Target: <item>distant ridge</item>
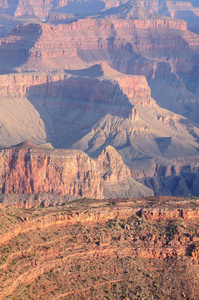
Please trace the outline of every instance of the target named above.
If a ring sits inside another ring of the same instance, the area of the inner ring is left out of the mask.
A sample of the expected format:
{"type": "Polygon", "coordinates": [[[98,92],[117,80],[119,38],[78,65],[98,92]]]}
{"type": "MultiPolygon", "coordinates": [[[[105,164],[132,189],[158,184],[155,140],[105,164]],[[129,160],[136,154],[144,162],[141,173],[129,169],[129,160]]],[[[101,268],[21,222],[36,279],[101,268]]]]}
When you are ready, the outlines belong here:
{"type": "Polygon", "coordinates": [[[52,145],[49,143],[48,143],[37,145],[34,144],[28,140],[25,141],[15,145],[13,145],[10,147],[1,147],[1,149],[6,149],[10,148],[27,150],[32,149],[38,149],[42,148],[47,149],[53,149],[52,145]]]}
{"type": "Polygon", "coordinates": [[[115,17],[119,19],[147,19],[151,17],[151,14],[144,8],[140,5],[139,1],[135,0],[131,0],[123,4],[118,7],[115,7],[107,10],[102,13],[103,17],[107,16],[108,17],[114,16],[115,17]]]}

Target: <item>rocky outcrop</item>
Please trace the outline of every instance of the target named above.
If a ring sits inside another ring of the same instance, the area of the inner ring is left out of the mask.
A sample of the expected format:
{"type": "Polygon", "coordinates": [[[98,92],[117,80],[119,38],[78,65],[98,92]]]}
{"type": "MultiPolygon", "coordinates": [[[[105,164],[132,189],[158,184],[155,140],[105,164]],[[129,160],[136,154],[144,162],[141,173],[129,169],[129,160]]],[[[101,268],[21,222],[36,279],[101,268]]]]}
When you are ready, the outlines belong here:
{"type": "MultiPolygon", "coordinates": [[[[66,201],[72,199],[88,197],[93,198],[101,198],[108,197],[107,192],[103,194],[103,183],[101,177],[106,181],[115,183],[117,188],[115,195],[120,196],[120,186],[124,180],[131,177],[130,170],[124,164],[121,158],[113,148],[108,152],[112,162],[111,164],[107,165],[106,157],[102,154],[97,163],[80,150],[73,150],[53,149],[49,145],[37,146],[27,141],[8,149],[4,148],[0,151],[1,160],[0,167],[0,192],[4,194],[43,194],[62,195],[66,196],[66,201]],[[119,165],[115,162],[120,162],[120,169],[118,170],[119,165]]],[[[151,190],[138,183],[129,191],[129,195],[137,195],[141,196],[154,194],[151,190]]],[[[43,200],[35,201],[45,206],[52,203],[52,200],[45,201],[45,196],[43,200]]],[[[55,203],[59,204],[59,200],[55,199],[55,203]]],[[[32,202],[34,207],[34,198],[32,202]]]]}
{"type": "Polygon", "coordinates": [[[151,13],[157,13],[163,15],[170,16],[177,19],[182,19],[186,21],[187,22],[189,27],[198,25],[199,23],[199,9],[197,6],[198,3],[193,1],[163,1],[151,0],[149,1],[140,1],[140,5],[145,8],[145,9],[151,13]]]}
{"type": "MultiPolygon", "coordinates": [[[[1,75],[0,78],[0,96],[3,97],[22,97],[28,94],[30,88],[35,91],[35,95],[39,94],[45,96],[53,96],[53,90],[52,85],[57,82],[59,83],[58,90],[62,89],[61,88],[61,85],[64,85],[60,82],[64,79],[64,76],[49,75],[41,74],[10,74],[8,75],[1,75]],[[43,91],[41,85],[42,85],[43,85],[43,91]]],[[[58,93],[54,96],[58,96],[58,93]]]]}
{"type": "MultiPolygon", "coordinates": [[[[137,208],[131,207],[133,206],[129,204],[135,203],[129,200],[125,203],[118,206],[118,200],[112,203],[110,199],[108,203],[104,203],[110,205],[107,207],[100,207],[92,209],[88,212],[85,210],[73,213],[63,212],[61,211],[56,214],[52,213],[47,214],[44,218],[39,217],[29,221],[29,218],[25,218],[21,217],[20,221],[23,222],[18,224],[15,229],[3,235],[1,235],[0,244],[1,245],[7,242],[18,235],[32,230],[44,229],[55,226],[62,227],[68,226],[75,225],[79,223],[84,224],[91,224],[108,222],[109,220],[113,220],[117,218],[121,220],[127,220],[130,218],[138,216],[148,221],[158,222],[156,221],[169,221],[180,220],[187,221],[191,220],[197,222],[199,221],[199,209],[185,208],[170,208],[172,209],[164,208],[146,208],[140,209],[139,204],[137,208]]],[[[175,198],[173,202],[171,197],[171,202],[175,205],[179,205],[178,200],[177,202],[175,198]]],[[[139,203],[141,202],[146,206],[145,199],[138,199],[139,203]]],[[[9,202],[4,202],[6,203],[1,204],[3,209],[9,202]]],[[[150,201],[156,201],[156,199],[152,197],[147,200],[150,201]]],[[[17,200],[16,205],[12,204],[12,207],[17,207],[17,200]]],[[[166,197],[161,200],[166,202],[166,197]]],[[[184,206],[183,200],[182,202],[183,206],[184,206]]],[[[57,210],[59,211],[59,207],[57,210]]]]}
{"type": "Polygon", "coordinates": [[[102,172],[102,176],[105,181],[110,182],[118,182],[123,180],[127,178],[127,177],[131,177],[131,173],[129,168],[125,165],[122,159],[122,158],[112,146],[107,146],[102,152],[99,156],[97,160],[97,165],[101,168],[102,172]]]}
{"type": "Polygon", "coordinates": [[[133,197],[137,198],[143,195],[153,195],[153,190],[147,189],[144,185],[140,185],[140,183],[131,178],[131,171],[124,163],[121,156],[112,146],[107,146],[100,154],[97,160],[97,164],[99,168],[103,181],[102,182],[104,189],[104,195],[108,198],[117,198],[115,197],[126,198],[133,197]]]}
{"type": "Polygon", "coordinates": [[[41,193],[48,193],[56,195],[66,195],[70,198],[85,197],[90,197],[99,198],[103,197],[103,190],[99,174],[95,162],[90,159],[87,155],[80,151],[76,150],[60,150],[37,148],[31,146],[17,147],[1,150],[1,164],[0,168],[1,178],[1,193],[27,194],[32,193],[36,194],[41,193]]]}
{"type": "Polygon", "coordinates": [[[128,97],[131,104],[137,104],[145,106],[156,106],[156,102],[155,100],[151,98],[151,91],[148,85],[146,78],[143,76],[122,76],[117,78],[118,83],[119,81],[119,85],[123,91],[127,96],[128,97]]]}
{"type": "Polygon", "coordinates": [[[199,220],[199,209],[194,210],[192,209],[184,209],[186,210],[180,209],[172,210],[166,209],[168,210],[162,209],[145,209],[140,212],[143,218],[147,218],[146,219],[151,221],[176,220],[181,218],[184,220],[199,220]]]}
{"type": "Polygon", "coordinates": [[[45,1],[39,0],[34,1],[32,0],[27,1],[25,0],[19,0],[18,3],[16,10],[14,14],[15,17],[25,15],[35,15],[39,17],[44,18],[48,16],[49,12],[53,7],[53,0],[48,0],[44,2],[45,1]]]}

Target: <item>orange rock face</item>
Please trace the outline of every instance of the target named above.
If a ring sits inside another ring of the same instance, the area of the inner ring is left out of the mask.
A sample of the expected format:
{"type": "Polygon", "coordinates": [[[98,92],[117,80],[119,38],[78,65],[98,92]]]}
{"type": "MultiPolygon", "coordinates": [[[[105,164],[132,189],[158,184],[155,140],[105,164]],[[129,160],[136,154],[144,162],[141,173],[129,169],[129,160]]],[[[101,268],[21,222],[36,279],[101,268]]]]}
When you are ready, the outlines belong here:
{"type": "MultiPolygon", "coordinates": [[[[4,148],[0,150],[0,193],[5,194],[48,194],[53,195],[66,196],[66,200],[70,200],[87,197],[92,198],[104,198],[108,195],[103,190],[103,184],[104,180],[110,183],[116,184],[116,196],[120,195],[120,191],[125,179],[131,180],[131,173],[129,169],[123,162],[122,158],[113,147],[108,147],[99,157],[97,162],[87,156],[84,152],[77,150],[52,149],[49,144],[38,146],[27,141],[10,148],[4,148]]],[[[152,190],[145,188],[142,184],[138,184],[129,193],[130,196],[137,195],[142,196],[153,195],[152,190]]],[[[53,200],[46,196],[44,200],[36,199],[36,202],[45,206],[57,204],[60,204],[60,201],[53,200]]],[[[26,201],[28,207],[34,206],[34,199],[30,199],[26,201]]]]}
{"type": "Polygon", "coordinates": [[[66,195],[69,197],[95,197],[99,198],[103,197],[103,189],[101,185],[100,175],[97,169],[95,162],[88,157],[87,155],[80,151],[72,150],[32,149],[30,150],[26,149],[14,148],[12,149],[2,150],[0,154],[1,156],[1,164],[0,168],[1,178],[1,192],[7,194],[7,193],[24,194],[35,193],[35,194],[44,192],[57,195],[66,195]]]}

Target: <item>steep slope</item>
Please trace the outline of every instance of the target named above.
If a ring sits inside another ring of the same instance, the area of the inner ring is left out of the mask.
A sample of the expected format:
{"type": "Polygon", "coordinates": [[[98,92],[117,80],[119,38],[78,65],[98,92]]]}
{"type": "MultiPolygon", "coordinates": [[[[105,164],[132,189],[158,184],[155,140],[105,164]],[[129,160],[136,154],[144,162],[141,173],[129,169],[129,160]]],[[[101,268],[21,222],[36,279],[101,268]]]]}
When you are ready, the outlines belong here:
{"type": "Polygon", "coordinates": [[[9,145],[18,143],[29,138],[31,142],[44,143],[46,140],[50,142],[56,147],[71,147],[73,143],[81,138],[85,132],[107,113],[127,117],[132,114],[133,104],[138,103],[144,103],[147,105],[155,105],[155,101],[150,96],[150,88],[148,87],[146,79],[142,76],[125,76],[106,65],[102,64],[85,70],[69,71],[66,73],[51,75],[27,74],[13,74],[0,76],[0,88],[1,106],[0,110],[2,126],[1,127],[1,145],[9,145]],[[81,114],[83,110],[86,114],[81,114]]]}
{"type": "Polygon", "coordinates": [[[117,152],[112,146],[107,146],[102,152],[99,156],[97,160],[97,165],[98,165],[103,179],[102,183],[104,188],[104,195],[108,198],[114,198],[118,197],[123,198],[135,197],[137,198],[142,195],[151,194],[151,190],[148,190],[145,185],[140,185],[140,183],[131,178],[131,171],[124,163],[121,156],[117,152]]]}
{"type": "Polygon", "coordinates": [[[98,150],[105,145],[109,144],[116,148],[122,155],[126,162],[128,161],[128,165],[131,165],[132,158],[155,157],[153,156],[170,158],[183,156],[198,155],[198,143],[199,129],[188,124],[185,118],[165,110],[158,107],[150,107],[139,105],[135,105],[134,108],[136,110],[137,118],[122,118],[117,116],[107,115],[93,126],[92,130],[82,139],[73,146],[79,148],[95,156],[98,150]],[[193,135],[190,135],[191,127],[193,130],[193,135]]]}

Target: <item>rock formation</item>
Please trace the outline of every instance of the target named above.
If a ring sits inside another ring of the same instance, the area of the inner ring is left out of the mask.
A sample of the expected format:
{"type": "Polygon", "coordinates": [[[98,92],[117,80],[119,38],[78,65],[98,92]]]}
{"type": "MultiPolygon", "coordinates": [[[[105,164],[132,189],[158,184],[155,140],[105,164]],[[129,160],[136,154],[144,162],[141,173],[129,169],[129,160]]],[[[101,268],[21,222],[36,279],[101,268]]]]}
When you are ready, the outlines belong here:
{"type": "Polygon", "coordinates": [[[100,102],[107,104],[122,104],[131,107],[131,105],[138,103],[151,106],[156,105],[155,101],[151,98],[151,91],[144,76],[138,76],[124,75],[114,70],[105,64],[98,64],[94,66],[99,75],[92,79],[92,70],[90,78],[88,78],[87,73],[89,69],[82,70],[82,75],[80,76],[71,75],[66,73],[61,75],[33,74],[18,74],[0,75],[0,97],[21,97],[25,96],[29,97],[37,96],[42,97],[65,98],[81,99],[82,98],[87,99],[89,103],[100,102]]]}
{"type": "Polygon", "coordinates": [[[118,197],[123,198],[134,197],[139,197],[143,194],[151,195],[151,191],[146,189],[145,185],[139,185],[138,182],[131,178],[131,171],[124,163],[121,156],[117,152],[112,146],[108,146],[102,151],[97,160],[97,164],[99,168],[103,181],[102,181],[104,189],[104,195],[108,198],[113,198],[118,197]]]}
{"type": "Polygon", "coordinates": [[[126,179],[126,177],[130,177],[131,175],[130,169],[125,165],[124,164],[122,158],[113,147],[109,146],[107,148],[102,151],[97,160],[97,163],[102,170],[103,178],[105,181],[110,182],[118,182],[122,180],[126,179]]]}
{"type": "Polygon", "coordinates": [[[41,18],[47,18],[51,14],[60,14],[61,12],[70,13],[90,13],[99,12],[104,9],[115,8],[111,10],[116,13],[115,14],[127,17],[141,18],[148,17],[152,14],[157,14],[164,15],[187,20],[195,24],[198,20],[197,19],[198,15],[197,0],[183,1],[165,1],[161,0],[139,1],[119,1],[115,0],[110,2],[106,0],[93,2],[92,0],[89,1],[59,0],[54,3],[53,4],[53,0],[49,0],[44,2],[40,0],[32,1],[34,0],[23,1],[25,0],[13,1],[2,0],[0,3],[0,12],[9,14],[13,16],[17,17],[25,15],[35,15],[41,18]]]}
{"type": "MultiPolygon", "coordinates": [[[[44,143],[48,140],[56,147],[80,149],[87,152],[91,156],[96,158],[107,145],[113,146],[122,156],[125,162],[130,168],[134,179],[144,180],[148,176],[155,176],[156,164],[161,165],[161,159],[197,155],[199,130],[182,117],[160,108],[151,97],[151,91],[144,76],[123,75],[103,62],[86,69],[77,70],[65,70],[65,72],[58,72],[54,74],[17,74],[1,75],[0,93],[2,101],[1,112],[1,145],[8,146],[31,136],[31,142],[44,143]],[[143,166],[142,162],[136,163],[137,158],[141,158],[143,163],[148,163],[143,167],[144,171],[141,176],[134,175],[142,173],[138,166],[143,166]],[[147,167],[158,157],[155,165],[147,171],[147,167]],[[16,133],[16,124],[20,133],[16,133]]],[[[138,183],[129,178],[122,184],[108,183],[103,181],[105,196],[110,197],[117,197],[118,193],[114,194],[116,190],[124,191],[119,195],[123,197],[131,195],[138,197],[140,193],[132,194],[136,190],[142,191],[143,186],[136,186],[138,183]],[[109,186],[112,190],[111,195],[109,186]]],[[[179,194],[186,195],[188,194],[179,189],[179,194]]],[[[153,184],[149,185],[147,180],[146,185],[152,187],[157,192],[153,184]]],[[[141,194],[147,192],[143,190],[141,194]]]]}
{"type": "Polygon", "coordinates": [[[76,69],[87,68],[94,64],[101,62],[106,62],[114,68],[123,73],[134,75],[142,75],[147,77],[152,88],[153,98],[164,107],[178,113],[185,115],[189,114],[197,123],[197,116],[193,116],[198,99],[197,84],[197,68],[198,62],[197,55],[199,47],[198,35],[188,31],[186,22],[182,20],[177,20],[173,18],[161,17],[142,19],[135,19],[95,18],[91,18],[74,20],[67,24],[62,24],[54,25],[46,23],[25,24],[17,26],[9,36],[0,40],[0,61],[1,65],[0,72],[5,73],[26,71],[40,71],[49,73],[51,71],[67,69],[76,69]]]}
{"type": "MultiPolygon", "coordinates": [[[[146,52],[150,53],[150,58],[155,59],[157,55],[161,55],[166,51],[175,54],[177,46],[178,50],[178,55],[185,49],[191,53],[189,48],[194,49],[198,49],[199,42],[197,36],[192,33],[187,31],[186,22],[169,18],[165,19],[129,20],[113,19],[100,18],[102,19],[81,19],[76,22],[65,24],[54,25],[50,24],[27,24],[17,26],[7,38],[0,40],[0,47],[2,62],[11,54],[16,55],[15,67],[19,66],[19,56],[23,64],[27,62],[22,69],[27,70],[39,70],[48,69],[45,61],[49,60],[53,69],[66,67],[69,65],[75,64],[75,60],[68,60],[68,58],[79,57],[80,61],[76,60],[80,67],[81,59],[86,66],[86,61],[107,61],[109,55],[112,55],[109,59],[116,64],[118,56],[125,55],[128,60],[136,54],[146,56],[146,52]],[[62,66],[58,64],[60,56],[62,59],[62,66]],[[96,30],[99,34],[96,38],[96,30]],[[149,31],[153,32],[152,37],[149,31]],[[63,36],[68,38],[63,40],[63,36]],[[18,51],[20,46],[21,52],[18,51]],[[54,58],[57,58],[56,63],[54,58]]],[[[133,70],[128,72],[133,74],[133,70]]]]}
{"type": "MultiPolygon", "coordinates": [[[[0,152],[1,157],[0,172],[1,182],[0,192],[4,194],[12,193],[13,194],[41,194],[43,193],[55,195],[65,195],[67,199],[72,199],[88,197],[93,198],[103,198],[108,196],[107,191],[104,195],[102,180],[100,176],[102,174],[101,167],[106,164],[106,172],[110,174],[108,182],[116,184],[117,190],[114,194],[118,197],[120,194],[120,186],[127,177],[134,182],[131,178],[130,170],[124,164],[121,158],[113,148],[112,152],[113,163],[108,167],[105,157],[100,156],[98,164],[81,151],[75,150],[52,149],[49,145],[37,146],[27,141],[10,148],[3,148],[0,152]],[[120,162],[120,172],[118,174],[117,163],[118,158],[120,162]],[[110,172],[107,171],[109,167],[110,172]],[[126,172],[121,171],[125,169],[126,172]]],[[[138,195],[149,195],[153,194],[152,190],[146,188],[137,182],[137,187],[134,183],[134,190],[129,191],[129,195],[133,196],[138,195]]],[[[107,181],[105,174],[103,179],[107,181]]]]}
{"type": "Polygon", "coordinates": [[[155,1],[152,0],[148,1],[140,1],[140,5],[148,11],[152,13],[157,13],[163,15],[170,16],[177,19],[183,19],[187,22],[189,27],[194,27],[199,25],[199,12],[198,3],[193,1],[155,1]]]}
{"type": "Polygon", "coordinates": [[[136,171],[136,167],[132,173],[132,177],[154,190],[155,194],[161,195],[162,194],[172,195],[174,196],[179,194],[184,196],[197,195],[199,194],[198,184],[199,182],[199,157],[194,157],[179,158],[168,161],[160,162],[154,161],[147,169],[143,170],[141,165],[136,171]]]}
{"type": "Polygon", "coordinates": [[[61,195],[66,195],[70,198],[87,197],[101,198],[103,195],[103,191],[99,174],[93,161],[85,154],[80,151],[74,150],[57,150],[40,148],[24,143],[22,148],[17,146],[9,149],[1,150],[1,193],[30,194],[47,193],[61,195]]]}

